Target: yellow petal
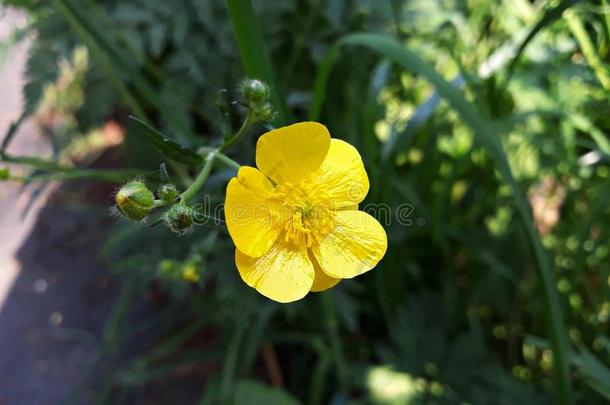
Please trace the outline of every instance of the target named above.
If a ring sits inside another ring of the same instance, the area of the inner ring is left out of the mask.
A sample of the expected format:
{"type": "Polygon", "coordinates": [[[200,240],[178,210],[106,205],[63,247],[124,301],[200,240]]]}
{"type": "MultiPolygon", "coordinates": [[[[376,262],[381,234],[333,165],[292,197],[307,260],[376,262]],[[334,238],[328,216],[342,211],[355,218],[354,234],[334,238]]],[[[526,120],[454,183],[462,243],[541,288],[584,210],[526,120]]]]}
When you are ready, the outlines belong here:
{"type": "Polygon", "coordinates": [[[225,206],[225,219],[229,233],[237,248],[249,256],[260,257],[268,251],[278,237],[281,227],[278,223],[279,216],[278,212],[279,208],[278,203],[271,199],[273,192],[273,185],[260,171],[252,167],[242,166],[239,171],[237,177],[231,179],[227,187],[225,206]]]}
{"type": "Polygon", "coordinates": [[[351,145],[339,139],[332,139],[328,153],[317,174],[318,181],[326,185],[331,196],[334,208],[339,209],[346,207],[356,205],[364,199],[369,190],[369,181],[360,155],[356,149],[351,145]]]}
{"type": "Polygon", "coordinates": [[[314,254],[310,254],[310,258],[313,264],[315,272],[314,282],[311,288],[311,292],[321,292],[331,288],[338,284],[342,280],[338,278],[333,278],[327,275],[322,269],[313,255],[314,254]]]}
{"type": "Polygon", "coordinates": [[[330,134],[324,125],[314,122],[302,122],[270,131],[258,139],[256,151],[256,164],[263,173],[274,181],[279,184],[290,182],[294,183],[305,176],[316,171],[325,159],[330,145],[330,134]]]}
{"type": "Polygon", "coordinates": [[[312,250],[320,266],[328,276],[336,278],[351,278],[359,275],[374,268],[384,255],[387,247],[387,237],[385,231],[376,219],[363,211],[344,210],[335,212],[336,224],[334,230],[312,250]]]}
{"type": "Polygon", "coordinates": [[[314,278],[314,270],[313,265],[308,256],[306,249],[292,249],[281,243],[276,243],[266,254],[258,258],[254,258],[246,255],[237,248],[235,257],[236,265],[244,282],[266,297],[278,302],[285,303],[301,299],[310,291],[314,278]]]}

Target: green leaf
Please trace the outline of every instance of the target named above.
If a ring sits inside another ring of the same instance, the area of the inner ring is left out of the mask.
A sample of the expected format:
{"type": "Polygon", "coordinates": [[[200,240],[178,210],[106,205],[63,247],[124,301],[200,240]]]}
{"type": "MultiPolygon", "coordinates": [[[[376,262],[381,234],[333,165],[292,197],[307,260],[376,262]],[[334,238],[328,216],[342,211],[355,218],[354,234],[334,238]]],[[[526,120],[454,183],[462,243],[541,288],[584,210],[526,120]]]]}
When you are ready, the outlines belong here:
{"type": "Polygon", "coordinates": [[[532,218],[527,201],[516,183],[500,140],[496,135],[494,125],[481,115],[474,105],[465,99],[461,92],[443,78],[430,66],[396,40],[385,35],[360,33],[346,36],[339,41],[339,45],[359,45],[367,47],[408,70],[427,79],[473,131],[476,141],[487,150],[494,161],[497,169],[506,183],[510,186],[517,209],[523,221],[538,264],[539,275],[543,288],[546,307],[547,326],[555,358],[554,367],[559,404],[571,404],[571,386],[568,362],[569,347],[563,323],[563,318],[555,283],[550,265],[532,218]]]}
{"type": "Polygon", "coordinates": [[[127,130],[137,134],[147,141],[159,151],[164,157],[187,165],[194,166],[199,165],[203,162],[203,158],[194,151],[179,144],[169,139],[161,133],[148,125],[144,122],[131,115],[127,130]]]}
{"type": "Polygon", "coordinates": [[[243,379],[237,382],[233,404],[238,405],[244,404],[255,405],[267,405],[271,404],[276,405],[297,405],[300,403],[286,392],[277,388],[273,388],[252,380],[243,379]]]}
{"type": "Polygon", "coordinates": [[[93,55],[102,66],[112,83],[135,113],[144,117],[144,110],[138,98],[131,91],[122,80],[121,74],[126,75],[137,91],[143,98],[156,107],[157,110],[178,134],[189,141],[194,142],[195,138],[191,132],[188,123],[175,110],[152,84],[133,67],[134,52],[128,52],[119,45],[119,41],[114,36],[114,30],[103,27],[101,23],[108,19],[93,0],[77,5],[71,0],[51,0],[54,7],[66,20],[81,41],[85,43],[93,55]]]}
{"type": "Polygon", "coordinates": [[[610,400],[610,370],[599,360],[588,351],[582,347],[580,356],[575,356],[574,362],[575,362],[584,381],[592,388],[604,397],[605,399],[610,400]]]}
{"type": "Polygon", "coordinates": [[[560,19],[564,11],[582,0],[567,0],[560,2],[557,6],[547,9],[540,20],[531,30],[518,48],[507,69],[509,78],[511,76],[514,68],[520,57],[528,45],[535,37],[539,33],[547,26],[560,19]]]}
{"type": "MultiPolygon", "coordinates": [[[[610,399],[610,369],[594,356],[583,346],[579,348],[580,353],[572,351],[570,351],[569,356],[570,362],[575,366],[584,382],[600,394],[606,399],[610,399]]],[[[533,346],[537,348],[545,350],[549,348],[548,340],[530,335],[525,335],[525,343],[533,346]]]]}

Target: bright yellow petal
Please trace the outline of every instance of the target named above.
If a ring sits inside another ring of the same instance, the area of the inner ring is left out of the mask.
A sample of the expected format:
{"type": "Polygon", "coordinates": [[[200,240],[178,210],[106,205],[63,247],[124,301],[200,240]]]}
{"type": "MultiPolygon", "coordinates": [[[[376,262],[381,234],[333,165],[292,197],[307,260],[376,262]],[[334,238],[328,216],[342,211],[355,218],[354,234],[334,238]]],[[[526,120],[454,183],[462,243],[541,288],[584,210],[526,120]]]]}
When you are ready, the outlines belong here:
{"type": "Polygon", "coordinates": [[[260,257],[268,251],[277,239],[281,228],[278,223],[279,216],[278,212],[279,208],[278,203],[271,199],[273,192],[273,185],[260,171],[252,167],[242,166],[239,171],[237,177],[231,179],[227,187],[225,206],[225,218],[228,230],[237,248],[246,254],[253,257],[260,257]]]}
{"type": "Polygon", "coordinates": [[[356,205],[364,199],[369,190],[369,181],[360,155],[356,149],[351,145],[339,139],[332,139],[328,153],[318,172],[318,181],[326,185],[333,202],[333,206],[338,209],[356,205]]]}
{"type": "Polygon", "coordinates": [[[359,275],[374,268],[384,255],[387,247],[387,237],[385,231],[376,219],[363,211],[344,210],[335,212],[336,224],[334,230],[312,250],[320,266],[328,276],[336,278],[351,278],[359,275]]]}
{"type": "Polygon", "coordinates": [[[313,255],[314,254],[310,254],[310,258],[313,264],[315,272],[314,282],[311,288],[311,292],[321,292],[331,288],[338,284],[342,280],[338,278],[333,278],[327,275],[322,269],[313,255]]]}
{"type": "Polygon", "coordinates": [[[313,265],[308,256],[306,249],[291,249],[280,243],[276,243],[266,254],[258,258],[254,258],[246,255],[239,250],[236,250],[235,261],[241,277],[245,283],[254,288],[263,295],[275,301],[283,303],[292,302],[303,298],[311,289],[314,278],[314,270],[313,265]]]}
{"type": "Polygon", "coordinates": [[[330,144],[330,134],[324,125],[314,122],[302,122],[270,131],[258,139],[256,151],[256,164],[263,173],[274,181],[279,184],[290,182],[294,183],[305,176],[314,172],[320,167],[328,152],[330,144]]]}

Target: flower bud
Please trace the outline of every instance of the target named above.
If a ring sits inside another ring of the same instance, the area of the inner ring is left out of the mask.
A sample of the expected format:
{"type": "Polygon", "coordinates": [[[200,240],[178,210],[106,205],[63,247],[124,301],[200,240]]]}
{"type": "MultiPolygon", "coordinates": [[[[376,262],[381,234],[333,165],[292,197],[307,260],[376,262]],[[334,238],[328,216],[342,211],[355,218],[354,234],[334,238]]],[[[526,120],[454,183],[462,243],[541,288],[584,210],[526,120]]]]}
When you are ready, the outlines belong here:
{"type": "Polygon", "coordinates": [[[172,184],[168,183],[166,184],[162,184],[157,191],[159,197],[164,203],[169,204],[175,202],[176,198],[177,198],[178,194],[177,188],[172,184]]]}
{"type": "Polygon", "coordinates": [[[178,204],[171,207],[164,215],[164,220],[168,228],[179,235],[183,235],[189,233],[193,229],[194,225],[194,212],[192,208],[187,206],[178,204]]]}
{"type": "Polygon", "coordinates": [[[255,79],[247,79],[242,82],[241,86],[241,90],[244,97],[249,103],[258,103],[266,101],[269,98],[270,92],[269,86],[265,83],[259,80],[255,79]]]}
{"type": "Polygon", "coordinates": [[[115,197],[116,206],[121,213],[127,218],[136,221],[142,220],[149,215],[153,208],[154,204],[154,195],[146,186],[142,181],[131,181],[120,188],[115,197]]]}
{"type": "Polygon", "coordinates": [[[181,274],[182,279],[188,282],[195,283],[197,283],[200,279],[200,275],[195,264],[193,263],[189,263],[185,265],[184,265],[182,269],[181,274]]]}
{"type": "Polygon", "coordinates": [[[263,122],[267,122],[272,120],[275,114],[272,105],[268,102],[263,103],[252,105],[252,112],[255,118],[259,121],[263,122]]]}

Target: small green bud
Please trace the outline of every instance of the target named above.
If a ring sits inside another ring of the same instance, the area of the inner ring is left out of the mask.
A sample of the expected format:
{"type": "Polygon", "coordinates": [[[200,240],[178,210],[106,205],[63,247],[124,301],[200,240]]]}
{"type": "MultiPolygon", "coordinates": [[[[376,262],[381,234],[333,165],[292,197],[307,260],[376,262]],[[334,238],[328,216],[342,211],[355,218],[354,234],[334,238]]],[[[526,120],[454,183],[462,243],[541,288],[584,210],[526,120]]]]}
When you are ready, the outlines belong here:
{"type": "Polygon", "coordinates": [[[159,197],[164,203],[169,204],[175,202],[176,198],[177,198],[178,194],[177,188],[172,184],[162,184],[157,191],[159,197]]]}
{"type": "Polygon", "coordinates": [[[178,204],[171,207],[164,215],[164,220],[168,228],[179,235],[183,235],[189,233],[193,229],[194,225],[194,210],[190,207],[183,205],[178,204]]]}
{"type": "Polygon", "coordinates": [[[252,105],[252,112],[255,118],[259,121],[263,122],[267,122],[272,120],[275,114],[272,105],[268,102],[263,103],[252,105]]]}
{"type": "Polygon", "coordinates": [[[3,168],[1,169],[0,170],[0,181],[8,180],[10,176],[10,172],[8,168],[3,168]]]}
{"type": "Polygon", "coordinates": [[[158,271],[159,275],[164,276],[172,276],[177,266],[175,262],[166,258],[159,263],[158,267],[158,271]]]}
{"type": "Polygon", "coordinates": [[[146,186],[142,181],[131,181],[120,188],[115,197],[116,205],[118,209],[126,218],[137,221],[141,220],[148,216],[152,210],[154,205],[154,195],[146,186]]]}
{"type": "Polygon", "coordinates": [[[253,103],[259,103],[265,101],[269,98],[270,94],[270,90],[269,86],[265,83],[259,80],[255,79],[247,79],[242,82],[241,86],[241,90],[244,97],[248,102],[253,103]]]}

